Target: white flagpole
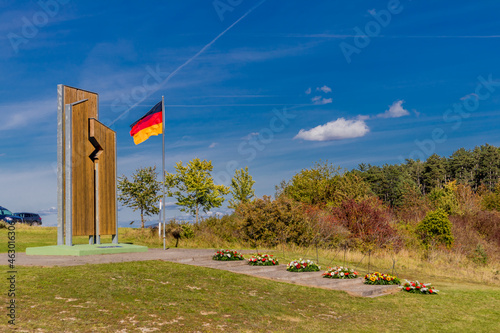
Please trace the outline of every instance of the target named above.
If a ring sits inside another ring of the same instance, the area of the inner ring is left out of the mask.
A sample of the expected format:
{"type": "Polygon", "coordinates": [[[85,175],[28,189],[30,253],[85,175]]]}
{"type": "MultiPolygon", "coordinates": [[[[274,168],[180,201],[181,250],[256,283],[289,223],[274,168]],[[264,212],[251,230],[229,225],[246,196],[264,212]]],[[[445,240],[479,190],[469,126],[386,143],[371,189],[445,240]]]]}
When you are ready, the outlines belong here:
{"type": "Polygon", "coordinates": [[[163,192],[162,209],[163,231],[163,249],[166,250],[166,246],[165,231],[166,227],[165,216],[166,198],[165,191],[165,111],[164,96],[162,96],[162,176],[163,192]]]}

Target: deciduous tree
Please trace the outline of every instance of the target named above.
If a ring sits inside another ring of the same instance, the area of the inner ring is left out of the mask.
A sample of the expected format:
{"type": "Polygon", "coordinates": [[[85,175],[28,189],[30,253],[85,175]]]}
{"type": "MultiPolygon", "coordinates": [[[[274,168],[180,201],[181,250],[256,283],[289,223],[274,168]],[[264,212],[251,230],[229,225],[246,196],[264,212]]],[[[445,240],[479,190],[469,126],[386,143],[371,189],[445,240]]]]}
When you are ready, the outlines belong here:
{"type": "Polygon", "coordinates": [[[119,191],[118,200],[128,207],[132,208],[134,211],[139,210],[141,215],[141,227],[144,228],[144,215],[149,216],[159,213],[159,208],[156,206],[162,196],[160,192],[161,190],[161,183],[157,179],[156,167],[146,167],[135,170],[137,171],[132,176],[132,181],[129,181],[126,176],[119,177],[117,186],[119,191]]]}
{"type": "Polygon", "coordinates": [[[220,207],[224,201],[224,195],[229,194],[229,188],[223,185],[215,185],[210,173],[213,169],[211,161],[201,160],[197,158],[189,162],[184,166],[181,160],[175,165],[176,173],[174,174],[166,173],[165,178],[166,185],[168,189],[168,195],[177,199],[177,205],[182,206],[181,211],[188,212],[196,216],[196,221],[198,224],[199,210],[202,209],[205,213],[212,208],[220,207]]]}
{"type": "Polygon", "coordinates": [[[256,182],[252,178],[248,171],[248,167],[246,167],[236,171],[231,183],[231,191],[233,198],[229,202],[228,208],[235,208],[241,203],[245,203],[255,196],[255,192],[252,185],[256,182]]]}

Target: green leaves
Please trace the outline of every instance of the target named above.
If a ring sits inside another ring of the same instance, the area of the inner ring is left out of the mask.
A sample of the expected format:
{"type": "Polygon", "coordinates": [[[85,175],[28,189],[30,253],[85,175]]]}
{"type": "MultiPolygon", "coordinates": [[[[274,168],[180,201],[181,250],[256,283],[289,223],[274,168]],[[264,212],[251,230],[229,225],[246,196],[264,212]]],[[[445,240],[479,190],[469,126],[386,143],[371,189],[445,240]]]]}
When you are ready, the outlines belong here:
{"type": "Polygon", "coordinates": [[[175,165],[176,174],[165,173],[165,182],[168,189],[168,196],[177,198],[177,205],[182,206],[181,211],[188,212],[196,216],[196,222],[198,222],[199,209],[201,208],[205,213],[212,208],[220,207],[224,201],[224,195],[229,194],[229,188],[223,185],[215,185],[210,173],[213,169],[211,161],[201,160],[197,158],[183,165],[182,160],[175,165]]]}
{"type": "Polygon", "coordinates": [[[145,168],[137,169],[136,172],[132,176],[132,181],[129,181],[126,176],[119,177],[117,186],[119,191],[118,200],[126,206],[133,209],[135,211],[140,209],[141,217],[142,228],[144,228],[144,215],[149,216],[160,213],[157,204],[162,196],[161,193],[161,182],[157,181],[157,173],[155,167],[147,167],[145,168]]]}
{"type": "Polygon", "coordinates": [[[235,208],[241,203],[247,203],[250,199],[254,197],[255,193],[253,187],[254,181],[248,171],[248,167],[245,167],[245,169],[237,170],[235,171],[235,175],[232,179],[231,186],[231,192],[234,198],[229,201],[229,208],[235,208]]]}
{"type": "Polygon", "coordinates": [[[277,188],[277,197],[284,195],[296,201],[315,206],[327,206],[334,207],[339,205],[342,201],[351,199],[360,200],[370,194],[370,190],[369,185],[352,172],[341,173],[340,168],[335,167],[327,162],[324,163],[318,162],[310,169],[304,169],[295,175],[288,183],[284,182],[277,188]]]}
{"type": "Polygon", "coordinates": [[[436,242],[444,244],[449,247],[453,244],[454,240],[451,229],[451,223],[448,218],[448,214],[442,209],[438,209],[438,210],[427,213],[426,217],[418,224],[417,228],[417,232],[422,238],[424,245],[429,246],[432,242],[436,242]]]}

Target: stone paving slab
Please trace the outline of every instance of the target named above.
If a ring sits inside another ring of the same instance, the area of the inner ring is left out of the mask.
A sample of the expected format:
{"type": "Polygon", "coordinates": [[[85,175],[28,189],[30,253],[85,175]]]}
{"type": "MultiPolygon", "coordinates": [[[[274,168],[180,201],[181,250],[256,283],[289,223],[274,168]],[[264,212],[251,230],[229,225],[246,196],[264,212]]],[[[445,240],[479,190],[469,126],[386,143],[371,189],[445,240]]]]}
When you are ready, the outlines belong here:
{"type": "MultiPolygon", "coordinates": [[[[16,253],[16,266],[72,266],[88,264],[96,264],[154,260],[160,260],[224,270],[236,273],[277,281],[312,287],[335,290],[342,290],[353,296],[374,297],[394,293],[399,290],[397,286],[377,286],[365,285],[362,278],[346,280],[322,278],[322,272],[313,272],[295,273],[286,271],[286,264],[281,264],[277,266],[249,266],[245,260],[239,261],[230,261],[224,262],[211,260],[215,251],[211,249],[162,249],[150,249],[146,252],[139,253],[111,254],[73,257],[63,256],[30,256],[23,253],[16,253]]],[[[7,254],[3,253],[3,262],[7,264],[7,254]]],[[[254,251],[241,251],[246,254],[254,251]]]]}

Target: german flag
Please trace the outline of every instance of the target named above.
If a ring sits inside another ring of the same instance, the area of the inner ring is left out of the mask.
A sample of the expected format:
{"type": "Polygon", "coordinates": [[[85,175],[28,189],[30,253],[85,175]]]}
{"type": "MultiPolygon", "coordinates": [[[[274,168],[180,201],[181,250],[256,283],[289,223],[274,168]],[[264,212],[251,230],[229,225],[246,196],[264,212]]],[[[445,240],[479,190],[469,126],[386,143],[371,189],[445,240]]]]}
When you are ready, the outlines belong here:
{"type": "Polygon", "coordinates": [[[138,120],[131,125],[130,124],[131,129],[130,134],[133,138],[136,145],[140,144],[146,140],[151,136],[155,135],[162,134],[162,102],[157,103],[151,110],[138,120]]]}

